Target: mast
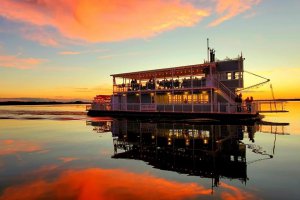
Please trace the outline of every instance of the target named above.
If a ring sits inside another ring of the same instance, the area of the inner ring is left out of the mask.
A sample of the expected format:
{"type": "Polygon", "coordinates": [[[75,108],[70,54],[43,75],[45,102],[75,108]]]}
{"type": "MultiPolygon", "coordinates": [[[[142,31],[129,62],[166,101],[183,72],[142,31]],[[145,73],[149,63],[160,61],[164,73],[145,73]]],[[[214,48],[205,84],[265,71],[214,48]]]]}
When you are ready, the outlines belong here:
{"type": "Polygon", "coordinates": [[[207,38],[207,61],[209,62],[210,59],[209,58],[210,49],[209,46],[209,38],[207,38]]]}

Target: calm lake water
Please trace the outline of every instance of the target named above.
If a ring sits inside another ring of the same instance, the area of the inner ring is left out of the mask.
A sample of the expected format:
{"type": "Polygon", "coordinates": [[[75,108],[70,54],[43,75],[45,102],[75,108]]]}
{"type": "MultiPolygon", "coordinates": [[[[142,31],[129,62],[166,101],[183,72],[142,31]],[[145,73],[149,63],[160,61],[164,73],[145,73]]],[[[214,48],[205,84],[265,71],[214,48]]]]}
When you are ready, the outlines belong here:
{"type": "Polygon", "coordinates": [[[269,123],[258,124],[238,125],[213,124],[202,122],[167,122],[161,121],[155,122],[121,119],[99,118],[90,118],[85,115],[85,105],[20,106],[0,106],[0,200],[19,199],[300,199],[300,120],[300,102],[290,102],[285,106],[289,113],[269,114],[263,120],[267,122],[278,122],[274,125],[269,123]]]}

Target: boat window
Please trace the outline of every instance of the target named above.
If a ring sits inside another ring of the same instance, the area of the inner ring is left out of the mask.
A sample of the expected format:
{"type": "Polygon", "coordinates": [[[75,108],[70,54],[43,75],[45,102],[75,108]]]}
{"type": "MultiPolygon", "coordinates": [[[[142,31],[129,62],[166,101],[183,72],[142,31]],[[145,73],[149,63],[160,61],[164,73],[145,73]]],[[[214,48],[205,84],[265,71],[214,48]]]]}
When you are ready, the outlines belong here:
{"type": "Polygon", "coordinates": [[[239,79],[240,77],[240,73],[238,72],[234,72],[234,79],[239,79]]]}
{"type": "Polygon", "coordinates": [[[231,80],[232,78],[232,73],[231,72],[227,72],[226,75],[227,80],[231,80]]]}

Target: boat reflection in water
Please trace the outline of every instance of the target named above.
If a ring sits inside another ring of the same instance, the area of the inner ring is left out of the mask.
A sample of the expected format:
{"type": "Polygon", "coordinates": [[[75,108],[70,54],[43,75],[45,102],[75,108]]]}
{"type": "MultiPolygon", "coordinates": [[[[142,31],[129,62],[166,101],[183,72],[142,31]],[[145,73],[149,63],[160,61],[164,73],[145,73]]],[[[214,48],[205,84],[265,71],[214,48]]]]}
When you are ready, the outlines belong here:
{"type": "Polygon", "coordinates": [[[220,178],[226,179],[236,179],[244,183],[248,180],[247,173],[246,148],[250,149],[255,153],[264,155],[266,160],[274,157],[266,152],[261,147],[254,144],[254,136],[256,132],[260,130],[262,126],[257,124],[245,125],[227,125],[204,122],[154,122],[123,119],[113,119],[109,121],[92,121],[88,123],[93,126],[95,131],[100,132],[111,131],[113,136],[114,154],[111,158],[118,159],[127,159],[142,160],[154,167],[163,170],[175,171],[179,173],[208,178],[212,178],[212,187],[217,187],[220,182],[220,178]],[[248,145],[242,141],[246,137],[250,139],[248,145]]]}

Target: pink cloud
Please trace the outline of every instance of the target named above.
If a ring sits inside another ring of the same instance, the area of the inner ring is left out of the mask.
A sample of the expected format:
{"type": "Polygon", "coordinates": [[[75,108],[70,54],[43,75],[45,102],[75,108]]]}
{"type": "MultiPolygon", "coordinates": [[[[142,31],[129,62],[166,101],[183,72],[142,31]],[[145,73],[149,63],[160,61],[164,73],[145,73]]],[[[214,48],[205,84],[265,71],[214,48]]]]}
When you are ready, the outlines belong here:
{"type": "MultiPolygon", "coordinates": [[[[65,37],[72,39],[79,39],[91,42],[103,42],[124,40],[134,38],[145,38],[153,36],[159,33],[179,27],[185,27],[192,26],[199,22],[204,17],[209,15],[209,12],[205,9],[196,8],[193,4],[177,0],[155,0],[149,1],[131,0],[127,1],[111,0],[59,0],[55,1],[51,0],[25,1],[6,0],[1,2],[0,15],[10,20],[25,22],[36,26],[49,27],[54,27],[65,37]]],[[[44,37],[37,40],[46,44],[55,45],[54,40],[44,41],[44,37]]]]}
{"type": "Polygon", "coordinates": [[[40,64],[46,61],[45,59],[31,58],[20,58],[19,56],[11,55],[0,55],[0,67],[10,68],[25,69],[30,69],[34,68],[40,64]]]}
{"type": "Polygon", "coordinates": [[[61,55],[76,55],[81,54],[81,52],[73,51],[63,51],[58,53],[61,55]]]}
{"type": "Polygon", "coordinates": [[[24,26],[21,30],[21,33],[23,37],[29,40],[38,42],[40,44],[44,46],[49,46],[56,47],[60,46],[60,43],[57,38],[57,34],[54,34],[47,31],[41,28],[34,27],[36,28],[32,28],[34,29],[26,27],[25,29],[24,26]]]}
{"type": "Polygon", "coordinates": [[[257,5],[262,0],[242,0],[244,1],[238,0],[217,0],[217,4],[215,10],[215,11],[220,17],[214,21],[209,24],[209,26],[216,26],[220,24],[225,21],[230,19],[237,15],[238,15],[250,9],[255,5],[257,5]]]}

